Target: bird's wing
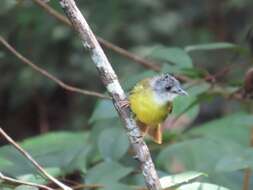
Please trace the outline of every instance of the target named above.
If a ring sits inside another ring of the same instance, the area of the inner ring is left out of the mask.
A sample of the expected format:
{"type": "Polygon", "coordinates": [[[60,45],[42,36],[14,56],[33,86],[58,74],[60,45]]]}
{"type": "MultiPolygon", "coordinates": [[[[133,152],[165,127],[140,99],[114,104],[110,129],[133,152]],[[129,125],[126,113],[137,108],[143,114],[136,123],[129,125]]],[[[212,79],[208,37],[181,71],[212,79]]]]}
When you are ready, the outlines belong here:
{"type": "Polygon", "coordinates": [[[150,88],[149,81],[150,83],[150,79],[149,78],[145,78],[147,79],[144,79],[138,82],[133,88],[130,92],[130,95],[134,93],[144,92],[143,91],[143,90],[148,89],[150,88]]]}
{"type": "Polygon", "coordinates": [[[169,102],[168,105],[168,114],[172,113],[173,107],[173,106],[172,102],[169,102]]]}

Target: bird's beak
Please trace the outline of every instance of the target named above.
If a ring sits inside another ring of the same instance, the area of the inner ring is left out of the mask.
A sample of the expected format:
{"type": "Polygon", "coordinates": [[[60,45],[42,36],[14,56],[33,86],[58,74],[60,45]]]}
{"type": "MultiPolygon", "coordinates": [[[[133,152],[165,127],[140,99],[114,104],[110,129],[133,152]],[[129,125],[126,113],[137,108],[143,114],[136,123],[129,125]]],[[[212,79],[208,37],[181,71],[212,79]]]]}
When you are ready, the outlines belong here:
{"type": "Polygon", "coordinates": [[[178,87],[176,91],[177,94],[179,95],[188,96],[188,93],[180,87],[178,87]]]}

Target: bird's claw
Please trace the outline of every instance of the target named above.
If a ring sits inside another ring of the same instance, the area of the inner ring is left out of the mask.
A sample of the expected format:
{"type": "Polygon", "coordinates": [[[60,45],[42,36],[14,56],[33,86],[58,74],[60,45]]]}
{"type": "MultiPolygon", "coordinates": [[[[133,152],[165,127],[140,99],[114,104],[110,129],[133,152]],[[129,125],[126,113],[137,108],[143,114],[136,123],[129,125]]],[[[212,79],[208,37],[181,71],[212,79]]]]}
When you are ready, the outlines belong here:
{"type": "Polygon", "coordinates": [[[130,106],[130,102],[127,100],[123,100],[119,101],[119,107],[122,108],[126,108],[130,106]]]}

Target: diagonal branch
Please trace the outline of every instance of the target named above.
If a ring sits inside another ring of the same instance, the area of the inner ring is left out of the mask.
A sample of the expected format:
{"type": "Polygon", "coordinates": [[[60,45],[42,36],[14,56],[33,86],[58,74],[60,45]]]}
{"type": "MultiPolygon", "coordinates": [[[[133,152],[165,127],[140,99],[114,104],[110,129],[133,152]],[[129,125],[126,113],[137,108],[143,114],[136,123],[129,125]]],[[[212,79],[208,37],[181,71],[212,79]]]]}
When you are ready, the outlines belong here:
{"type": "Polygon", "coordinates": [[[29,65],[31,67],[35,70],[49,79],[53,81],[63,88],[63,89],[74,92],[84,95],[95,96],[95,97],[109,99],[109,97],[103,94],[97,92],[91,91],[86,90],[82,89],[66,84],[59,79],[54,76],[38,66],[33,63],[18,52],[0,35],[0,42],[14,55],[25,64],[29,65]]]}
{"type": "Polygon", "coordinates": [[[126,100],[126,96],[111,65],[94,35],[85,19],[73,0],[59,0],[60,4],[64,11],[67,16],[71,22],[74,28],[78,33],[85,48],[86,48],[90,51],[91,57],[99,73],[101,80],[109,93],[112,96],[114,105],[118,112],[119,116],[123,122],[130,142],[132,146],[136,158],[139,162],[145,179],[146,184],[149,190],[158,190],[161,188],[158,175],[156,171],[148,148],[143,139],[129,108],[130,107],[123,107],[121,103],[126,100]]]}
{"type": "Polygon", "coordinates": [[[46,172],[47,171],[35,161],[27,152],[14,141],[8,134],[4,132],[4,131],[0,126],[0,135],[5,139],[13,146],[24,156],[33,164],[42,175],[60,187],[64,190],[71,190],[73,189],[69,187],[64,184],[46,172]]]}
{"type": "MultiPolygon", "coordinates": [[[[133,61],[138,64],[142,65],[145,67],[155,71],[160,71],[161,69],[161,68],[156,62],[145,59],[122,48],[113,44],[110,42],[102,38],[97,36],[97,40],[105,47],[123,56],[128,59],[133,61]]],[[[70,27],[71,27],[71,24],[69,20],[64,16],[48,5],[40,0],[31,0],[35,3],[42,8],[50,15],[54,17],[61,22],[70,27]]]]}
{"type": "Polygon", "coordinates": [[[4,180],[2,181],[8,183],[6,184],[21,185],[26,185],[28,186],[35,187],[45,190],[43,189],[48,190],[53,190],[53,189],[44,185],[36,184],[37,183],[28,182],[20,180],[19,180],[12,178],[8,177],[4,175],[0,172],[0,180],[4,180]]]}

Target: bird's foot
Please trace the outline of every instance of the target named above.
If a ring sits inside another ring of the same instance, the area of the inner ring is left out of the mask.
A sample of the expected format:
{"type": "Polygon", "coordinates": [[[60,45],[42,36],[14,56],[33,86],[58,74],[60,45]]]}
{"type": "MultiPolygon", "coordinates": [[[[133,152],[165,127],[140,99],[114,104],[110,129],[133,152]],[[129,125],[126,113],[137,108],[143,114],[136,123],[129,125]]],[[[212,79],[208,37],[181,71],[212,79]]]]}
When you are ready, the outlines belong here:
{"type": "Polygon", "coordinates": [[[126,108],[130,106],[130,104],[129,100],[126,99],[124,100],[119,101],[119,104],[120,108],[126,108]]]}

